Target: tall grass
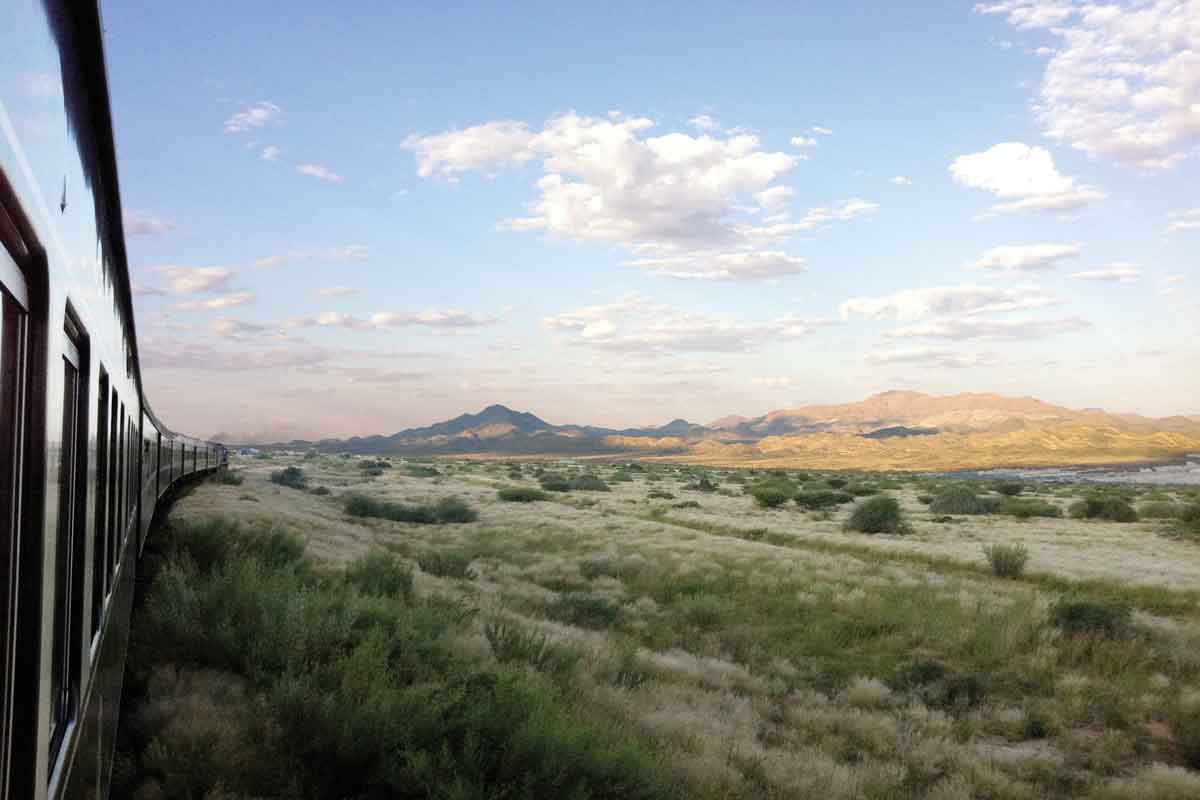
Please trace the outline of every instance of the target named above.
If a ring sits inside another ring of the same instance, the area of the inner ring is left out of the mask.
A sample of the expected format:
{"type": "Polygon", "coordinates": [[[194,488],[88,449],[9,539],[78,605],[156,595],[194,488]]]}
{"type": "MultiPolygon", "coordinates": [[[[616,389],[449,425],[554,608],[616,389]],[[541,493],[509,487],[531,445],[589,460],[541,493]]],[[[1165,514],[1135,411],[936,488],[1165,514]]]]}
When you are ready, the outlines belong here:
{"type": "MultiPolygon", "coordinates": [[[[130,662],[137,670],[129,682],[113,796],[346,798],[469,797],[665,798],[674,795],[649,752],[602,724],[572,714],[560,689],[519,669],[472,660],[450,645],[469,617],[458,604],[414,597],[408,572],[388,555],[373,554],[340,575],[316,575],[293,538],[221,522],[177,524],[160,541],[155,578],[136,616],[130,662]]],[[[499,645],[507,660],[548,661],[533,645],[499,645]]]]}

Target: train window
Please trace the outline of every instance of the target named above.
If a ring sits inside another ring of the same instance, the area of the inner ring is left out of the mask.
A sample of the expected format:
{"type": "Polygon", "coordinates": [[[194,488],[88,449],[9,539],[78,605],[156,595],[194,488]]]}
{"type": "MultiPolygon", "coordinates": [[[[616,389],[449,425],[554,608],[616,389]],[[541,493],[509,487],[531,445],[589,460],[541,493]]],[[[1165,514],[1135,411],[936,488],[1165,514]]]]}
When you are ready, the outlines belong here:
{"type": "Polygon", "coordinates": [[[114,572],[122,557],[121,544],[123,537],[125,515],[124,510],[125,486],[126,488],[125,467],[127,459],[124,420],[125,412],[124,406],[122,402],[117,419],[113,422],[117,426],[119,441],[117,448],[118,452],[116,498],[117,511],[116,516],[117,527],[113,530],[114,550],[113,556],[114,566],[114,572]]]}
{"type": "MultiPolygon", "coordinates": [[[[0,795],[4,794],[7,781],[12,730],[15,671],[18,575],[22,472],[23,468],[26,372],[29,326],[28,295],[24,277],[6,246],[0,245],[0,795]]],[[[3,207],[0,203],[0,219],[11,225],[3,207]]]]}
{"type": "Polygon", "coordinates": [[[108,516],[108,446],[107,425],[109,401],[109,380],[106,371],[101,367],[99,377],[97,428],[97,463],[95,513],[95,528],[93,546],[92,626],[93,640],[98,636],[103,615],[107,572],[108,544],[107,539],[109,528],[107,524],[108,516]]]}
{"type": "Polygon", "coordinates": [[[107,478],[108,503],[107,514],[107,576],[106,585],[110,593],[117,559],[116,547],[119,528],[119,431],[118,426],[120,402],[117,392],[113,388],[110,407],[109,456],[107,478]]]}
{"type": "Polygon", "coordinates": [[[63,383],[58,496],[58,529],[55,559],[54,616],[50,693],[49,698],[51,731],[50,751],[52,762],[61,747],[66,730],[77,715],[80,689],[80,635],[83,619],[82,608],[84,552],[87,439],[86,382],[87,369],[85,345],[81,331],[69,314],[64,327],[62,355],[63,383]]]}

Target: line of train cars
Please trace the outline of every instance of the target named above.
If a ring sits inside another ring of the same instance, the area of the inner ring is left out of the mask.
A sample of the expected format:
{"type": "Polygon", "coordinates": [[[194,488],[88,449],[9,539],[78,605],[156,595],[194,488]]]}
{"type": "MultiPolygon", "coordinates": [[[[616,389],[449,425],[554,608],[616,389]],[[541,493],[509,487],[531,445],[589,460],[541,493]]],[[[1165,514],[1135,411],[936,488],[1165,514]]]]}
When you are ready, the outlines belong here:
{"type": "Polygon", "coordinates": [[[98,0],[4,0],[0,5],[0,800],[107,797],[137,562],[156,504],[176,481],[225,466],[225,448],[170,431],[152,412],[142,389],[126,252],[98,0]]]}

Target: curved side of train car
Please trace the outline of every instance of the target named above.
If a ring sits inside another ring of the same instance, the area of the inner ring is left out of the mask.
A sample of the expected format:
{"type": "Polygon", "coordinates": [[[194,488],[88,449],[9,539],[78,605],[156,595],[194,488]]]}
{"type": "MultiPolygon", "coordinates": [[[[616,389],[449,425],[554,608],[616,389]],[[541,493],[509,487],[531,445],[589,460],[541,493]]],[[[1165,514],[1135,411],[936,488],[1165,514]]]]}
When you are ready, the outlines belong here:
{"type": "Polygon", "coordinates": [[[6,0],[0,7],[0,800],[107,796],[137,560],[158,500],[178,480],[225,465],[224,447],[171,431],[156,418],[143,394],[124,240],[98,0],[6,0]]]}

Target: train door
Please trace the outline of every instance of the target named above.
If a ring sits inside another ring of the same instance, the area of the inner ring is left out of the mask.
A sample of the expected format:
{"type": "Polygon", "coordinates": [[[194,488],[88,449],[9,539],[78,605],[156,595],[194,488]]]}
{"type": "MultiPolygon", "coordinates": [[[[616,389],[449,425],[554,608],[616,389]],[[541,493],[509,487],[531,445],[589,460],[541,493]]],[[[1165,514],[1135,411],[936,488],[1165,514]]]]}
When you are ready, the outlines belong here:
{"type": "Polygon", "coordinates": [[[68,313],[62,337],[61,367],[63,371],[62,417],[61,425],[57,539],[55,557],[54,616],[49,706],[50,714],[50,764],[56,764],[68,730],[78,717],[81,685],[81,650],[83,619],[83,586],[86,520],[87,416],[86,393],[87,376],[86,343],[78,325],[68,313]]]}

